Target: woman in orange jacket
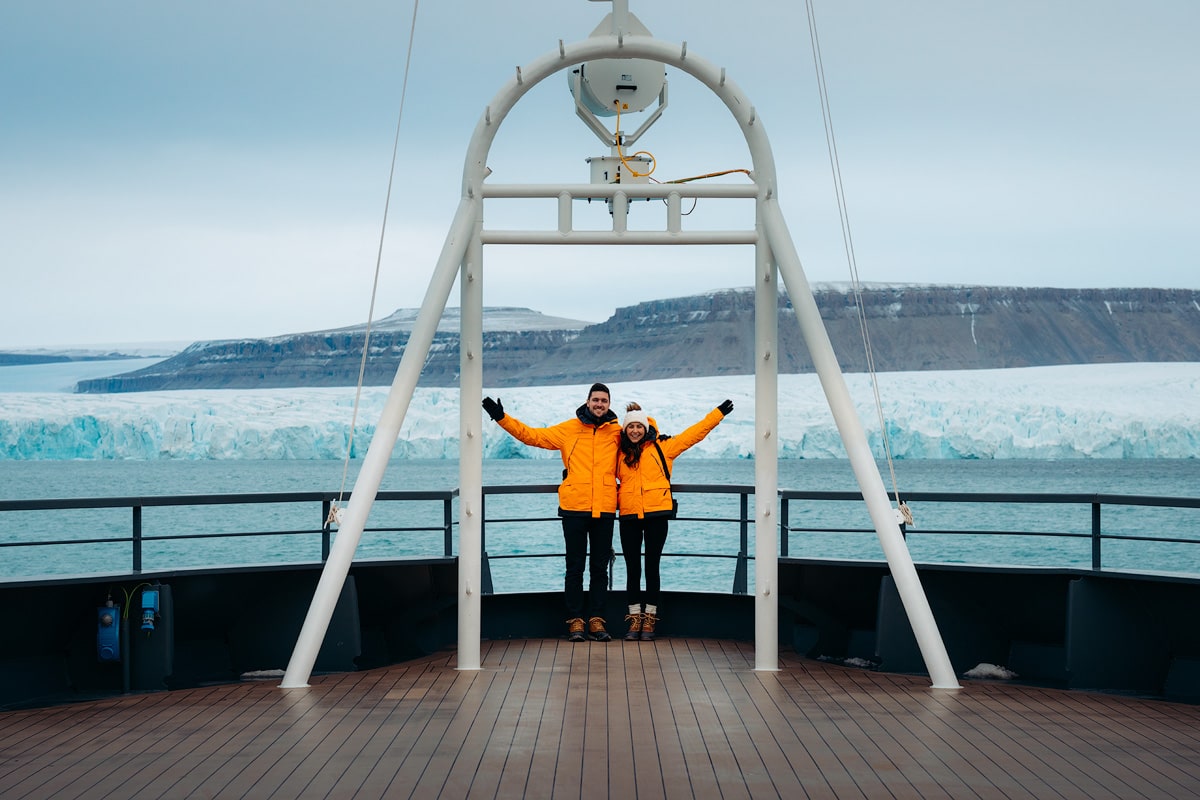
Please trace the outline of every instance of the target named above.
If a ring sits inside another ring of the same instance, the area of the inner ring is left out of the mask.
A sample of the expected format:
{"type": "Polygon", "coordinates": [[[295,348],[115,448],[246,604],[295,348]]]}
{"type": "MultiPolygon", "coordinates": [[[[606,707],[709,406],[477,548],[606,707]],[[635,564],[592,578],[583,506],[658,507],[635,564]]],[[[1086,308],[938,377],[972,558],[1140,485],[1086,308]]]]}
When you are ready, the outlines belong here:
{"type": "Polygon", "coordinates": [[[668,532],[669,520],[675,515],[670,476],[673,460],[707,436],[733,408],[733,402],[727,399],[697,423],[675,436],[660,438],[655,422],[635,403],[630,403],[621,427],[617,468],[619,484],[619,525],[621,544],[626,567],[628,613],[625,619],[631,624],[624,640],[654,640],[657,622],[660,587],[659,565],[668,532]],[[644,541],[646,589],[641,595],[641,553],[644,541]]]}
{"type": "Polygon", "coordinates": [[[613,530],[617,507],[616,465],[619,428],[617,416],[610,408],[610,395],[607,385],[596,383],[590,387],[587,401],[577,409],[573,418],[549,427],[533,428],[506,414],[499,399],[484,398],[483,407],[492,419],[516,439],[530,446],[560,451],[564,467],[563,480],[558,489],[559,507],[566,551],[565,598],[569,641],[585,641],[583,575],[586,561],[589,571],[587,636],[596,641],[606,642],[612,639],[605,627],[604,611],[607,600],[607,566],[612,548],[613,530]]]}

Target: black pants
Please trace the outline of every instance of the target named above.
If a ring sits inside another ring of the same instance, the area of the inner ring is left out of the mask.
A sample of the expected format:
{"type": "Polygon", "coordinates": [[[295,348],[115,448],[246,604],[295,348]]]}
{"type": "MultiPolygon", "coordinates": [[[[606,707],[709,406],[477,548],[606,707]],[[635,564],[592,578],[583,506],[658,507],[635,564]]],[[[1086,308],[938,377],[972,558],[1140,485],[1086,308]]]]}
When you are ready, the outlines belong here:
{"type": "Polygon", "coordinates": [[[632,605],[642,603],[658,605],[660,590],[660,562],[668,532],[669,519],[665,516],[644,518],[622,516],[619,523],[620,537],[627,575],[626,595],[628,604],[632,605]],[[643,543],[645,547],[645,579],[646,587],[644,595],[640,592],[641,578],[641,554],[643,543]]]}
{"type": "Polygon", "coordinates": [[[573,516],[561,518],[566,551],[565,596],[567,619],[584,618],[583,575],[586,561],[589,566],[589,611],[586,617],[596,616],[603,617],[606,603],[608,574],[607,567],[612,548],[614,520],[612,516],[599,518],[573,516]],[[590,560],[587,551],[590,543],[590,560]]]}

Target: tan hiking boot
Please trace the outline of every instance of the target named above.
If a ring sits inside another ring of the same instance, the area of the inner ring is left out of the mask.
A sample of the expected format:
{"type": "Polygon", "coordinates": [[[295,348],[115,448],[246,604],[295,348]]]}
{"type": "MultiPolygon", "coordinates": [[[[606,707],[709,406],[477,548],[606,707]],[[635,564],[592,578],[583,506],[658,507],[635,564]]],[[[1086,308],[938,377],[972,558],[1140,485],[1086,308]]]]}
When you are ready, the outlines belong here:
{"type": "Polygon", "coordinates": [[[655,639],[655,629],[658,618],[657,613],[645,612],[642,616],[642,623],[640,637],[641,641],[651,641],[655,639]]]}
{"type": "Polygon", "coordinates": [[[640,639],[643,623],[644,614],[640,612],[625,615],[625,620],[629,622],[629,631],[624,635],[624,640],[629,641],[636,641],[640,639]]]}
{"type": "Polygon", "coordinates": [[[567,620],[568,628],[568,641],[573,642],[581,642],[585,641],[585,628],[583,618],[573,618],[567,620]]]}
{"type": "Polygon", "coordinates": [[[599,617],[590,617],[588,624],[588,634],[594,641],[605,642],[610,641],[612,637],[605,629],[605,622],[603,618],[599,617]]]}

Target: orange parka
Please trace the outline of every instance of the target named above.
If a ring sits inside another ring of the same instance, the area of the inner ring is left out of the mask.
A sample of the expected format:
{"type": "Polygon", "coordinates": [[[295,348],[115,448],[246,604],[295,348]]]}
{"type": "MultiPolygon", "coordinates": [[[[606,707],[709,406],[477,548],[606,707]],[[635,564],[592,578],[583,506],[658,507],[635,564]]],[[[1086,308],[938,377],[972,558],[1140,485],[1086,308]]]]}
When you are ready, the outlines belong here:
{"type": "Polygon", "coordinates": [[[667,515],[672,509],[672,498],[668,474],[675,458],[705,438],[724,418],[724,414],[715,407],[700,421],[677,435],[664,440],[648,437],[643,440],[641,457],[636,465],[631,467],[626,464],[623,456],[618,452],[619,506],[621,516],[649,517],[667,515]],[[654,445],[656,440],[666,460],[665,468],[654,445]]]}
{"type": "Polygon", "coordinates": [[[497,424],[525,445],[560,451],[564,467],[564,478],[558,489],[559,516],[592,516],[615,515],[617,507],[616,467],[620,426],[615,414],[611,409],[597,422],[584,404],[578,409],[574,418],[546,428],[531,428],[507,413],[497,424]]]}

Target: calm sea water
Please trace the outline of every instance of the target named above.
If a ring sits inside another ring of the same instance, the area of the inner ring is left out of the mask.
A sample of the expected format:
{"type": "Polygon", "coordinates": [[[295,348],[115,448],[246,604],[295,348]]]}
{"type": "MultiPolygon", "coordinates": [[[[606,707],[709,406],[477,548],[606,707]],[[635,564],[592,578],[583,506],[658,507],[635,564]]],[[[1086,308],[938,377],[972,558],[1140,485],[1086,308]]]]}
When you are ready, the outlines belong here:
{"type": "Polygon", "coordinates": [[[121,373],[133,371],[159,363],[165,359],[156,357],[113,360],[82,361],[0,367],[0,393],[11,392],[33,392],[72,393],[77,382],[89,379],[106,377],[121,373]]]}
{"type": "MultiPolygon", "coordinates": [[[[329,461],[42,461],[0,462],[0,499],[27,499],[340,490],[345,464],[329,461]]],[[[1087,567],[1092,561],[1088,538],[1019,535],[1022,531],[1082,535],[1091,531],[1091,505],[911,503],[916,522],[907,539],[914,561],[1087,567]],[[949,536],[944,531],[974,531],[949,536]]],[[[1200,460],[949,461],[897,461],[897,479],[901,492],[1045,492],[1193,497],[1200,493],[1200,460]]],[[[142,569],[318,560],[321,506],[276,504],[144,509],[143,532],[146,537],[253,531],[309,531],[240,538],[211,538],[145,543],[142,569]]],[[[553,493],[488,497],[485,543],[496,591],[562,586],[561,535],[553,493]]],[[[672,523],[663,570],[664,586],[676,589],[730,591],[740,544],[738,493],[680,494],[682,518],[672,523]]],[[[1197,544],[1132,541],[1105,541],[1103,567],[1200,575],[1200,511],[1104,505],[1102,526],[1106,534],[1195,540],[1197,544]]],[[[847,503],[792,503],[789,522],[792,530],[788,554],[802,557],[882,559],[882,553],[861,500],[847,503]],[[852,532],[823,532],[834,527],[852,532]]],[[[442,553],[442,503],[377,503],[357,555],[363,559],[442,553]]],[[[0,547],[0,577],[124,572],[130,568],[129,543],[92,543],[53,547],[0,547]]],[[[130,536],[130,510],[124,508],[49,512],[5,512],[0,518],[0,543],[130,536]]],[[[855,491],[857,487],[848,463],[840,460],[779,461],[781,489],[855,491]]],[[[459,481],[456,460],[395,461],[383,479],[384,490],[454,489],[459,481]]],[[[753,486],[754,461],[683,458],[676,462],[675,483],[753,486]]],[[[561,467],[557,459],[485,461],[484,484],[533,486],[557,483],[561,467]]],[[[345,489],[350,491],[361,463],[352,461],[346,470],[345,489]]],[[[617,557],[613,585],[624,586],[624,568],[617,557]]],[[[751,526],[747,554],[755,550],[751,526]]]]}

